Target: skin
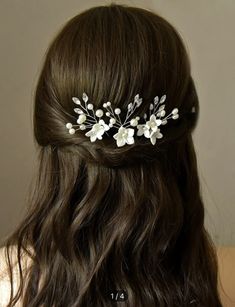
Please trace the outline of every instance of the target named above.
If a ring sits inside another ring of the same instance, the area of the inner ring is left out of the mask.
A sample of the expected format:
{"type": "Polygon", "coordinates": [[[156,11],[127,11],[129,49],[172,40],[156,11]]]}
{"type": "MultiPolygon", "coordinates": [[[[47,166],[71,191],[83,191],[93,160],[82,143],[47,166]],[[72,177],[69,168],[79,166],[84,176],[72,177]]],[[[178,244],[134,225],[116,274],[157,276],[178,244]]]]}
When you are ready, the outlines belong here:
{"type": "Polygon", "coordinates": [[[226,247],[222,246],[217,248],[217,252],[219,267],[219,289],[223,306],[226,307],[235,307],[235,247],[226,247]],[[220,283],[221,280],[221,285],[220,283]]]}

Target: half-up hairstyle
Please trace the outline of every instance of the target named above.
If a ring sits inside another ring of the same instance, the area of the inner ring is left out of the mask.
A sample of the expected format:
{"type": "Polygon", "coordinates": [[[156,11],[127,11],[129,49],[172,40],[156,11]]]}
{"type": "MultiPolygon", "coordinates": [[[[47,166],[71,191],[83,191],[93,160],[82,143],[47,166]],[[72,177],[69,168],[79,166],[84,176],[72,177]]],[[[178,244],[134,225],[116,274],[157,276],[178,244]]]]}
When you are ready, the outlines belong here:
{"type": "Polygon", "coordinates": [[[29,197],[27,213],[16,229],[5,241],[9,272],[12,276],[11,254],[16,247],[20,281],[19,291],[7,306],[12,306],[20,298],[24,307],[48,306],[67,307],[101,307],[116,306],[109,293],[116,290],[126,290],[127,300],[117,304],[118,306],[141,307],[163,306],[172,307],[179,306],[221,307],[217,286],[217,261],[215,247],[204,225],[204,205],[201,196],[196,157],[192,137],[192,133],[197,123],[199,112],[198,98],[191,74],[189,58],[181,38],[173,26],[160,16],[148,10],[122,5],[113,4],[91,8],[74,17],[65,24],[48,47],[35,92],[34,117],[34,133],[38,151],[38,174],[29,197]],[[71,97],[81,97],[84,91],[97,109],[110,100],[113,106],[124,110],[138,92],[144,101],[138,110],[138,116],[143,116],[155,96],[167,94],[166,109],[167,115],[176,106],[179,110],[180,117],[162,128],[164,137],[158,140],[154,146],[144,137],[135,138],[135,143],[118,148],[114,139],[108,135],[92,143],[82,130],[70,135],[65,126],[67,122],[75,123],[74,104],[71,97]],[[31,260],[26,270],[22,270],[22,255],[27,255],[31,260]]]}

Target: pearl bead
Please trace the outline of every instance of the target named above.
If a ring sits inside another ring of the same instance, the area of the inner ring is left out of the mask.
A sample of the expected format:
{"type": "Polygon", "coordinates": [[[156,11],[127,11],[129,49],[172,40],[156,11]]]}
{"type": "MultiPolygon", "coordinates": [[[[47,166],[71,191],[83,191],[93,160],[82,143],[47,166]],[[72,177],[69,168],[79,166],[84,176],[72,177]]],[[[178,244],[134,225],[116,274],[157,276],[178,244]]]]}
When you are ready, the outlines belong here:
{"type": "Polygon", "coordinates": [[[134,127],[135,126],[137,126],[138,122],[136,119],[132,119],[130,122],[130,125],[134,127]]]}
{"type": "Polygon", "coordinates": [[[71,128],[70,130],[69,128],[69,133],[72,134],[76,133],[75,132],[75,129],[71,128]]]}
{"type": "Polygon", "coordinates": [[[106,116],[110,116],[110,112],[106,112],[106,116]]]}
{"type": "Polygon", "coordinates": [[[117,107],[114,111],[114,113],[118,115],[119,114],[121,113],[121,110],[118,108],[117,107]]]}
{"type": "Polygon", "coordinates": [[[96,114],[97,117],[102,117],[103,115],[103,110],[99,109],[97,109],[95,114],[96,114]]]}
{"type": "Polygon", "coordinates": [[[66,126],[66,128],[71,129],[73,125],[71,123],[67,123],[66,126]]]}
{"type": "Polygon", "coordinates": [[[111,118],[110,121],[111,124],[115,124],[116,123],[116,119],[115,118],[111,118]]]}
{"type": "Polygon", "coordinates": [[[174,119],[176,119],[180,117],[178,116],[180,115],[176,114],[171,117],[174,119]]]}
{"type": "Polygon", "coordinates": [[[93,108],[93,104],[88,104],[87,107],[87,109],[92,110],[93,108]]]}
{"type": "Polygon", "coordinates": [[[173,115],[174,113],[174,115],[178,113],[178,108],[174,108],[172,112],[173,115]]]}
{"type": "Polygon", "coordinates": [[[81,124],[80,127],[81,130],[85,130],[86,128],[87,127],[83,124],[81,124]]]}
{"type": "Polygon", "coordinates": [[[108,101],[106,104],[108,105],[106,106],[111,106],[111,102],[108,101]]]}
{"type": "Polygon", "coordinates": [[[104,103],[103,106],[104,107],[106,108],[107,107],[107,103],[104,103]]]}

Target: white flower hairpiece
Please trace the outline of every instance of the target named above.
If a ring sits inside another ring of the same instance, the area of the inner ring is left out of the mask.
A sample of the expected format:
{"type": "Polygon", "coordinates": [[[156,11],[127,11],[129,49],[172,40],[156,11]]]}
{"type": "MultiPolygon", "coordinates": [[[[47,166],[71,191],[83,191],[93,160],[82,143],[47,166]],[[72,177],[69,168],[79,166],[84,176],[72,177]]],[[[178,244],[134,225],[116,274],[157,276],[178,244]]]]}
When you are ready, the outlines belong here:
{"type": "Polygon", "coordinates": [[[158,96],[154,97],[154,102],[149,105],[149,118],[145,112],[144,116],[145,124],[137,124],[141,117],[137,116],[130,118],[130,117],[141,104],[142,100],[137,93],[133,102],[128,104],[128,110],[124,122],[122,122],[120,116],[121,110],[118,108],[113,109],[110,102],[103,103],[103,107],[106,109],[106,113],[103,109],[98,109],[94,112],[94,107],[92,103],[88,103],[88,97],[86,93],[83,93],[82,98],[84,105],[81,102],[78,97],[72,97],[73,102],[80,107],[74,108],[74,111],[78,114],[77,125],[71,123],[67,123],[66,126],[70,134],[74,134],[78,130],[85,130],[91,128],[88,132],[85,133],[85,136],[90,137],[91,142],[102,139],[104,133],[107,133],[108,130],[113,127],[118,129],[118,132],[112,136],[116,141],[118,147],[122,147],[126,144],[134,144],[134,127],[137,127],[137,136],[141,136],[143,135],[151,141],[152,145],[155,145],[157,139],[159,139],[163,137],[159,127],[166,124],[170,118],[175,119],[179,118],[178,108],[174,108],[171,113],[166,116],[165,105],[166,95],[163,95],[159,100],[158,96]],[[102,118],[104,114],[110,118],[108,125],[102,118]]]}

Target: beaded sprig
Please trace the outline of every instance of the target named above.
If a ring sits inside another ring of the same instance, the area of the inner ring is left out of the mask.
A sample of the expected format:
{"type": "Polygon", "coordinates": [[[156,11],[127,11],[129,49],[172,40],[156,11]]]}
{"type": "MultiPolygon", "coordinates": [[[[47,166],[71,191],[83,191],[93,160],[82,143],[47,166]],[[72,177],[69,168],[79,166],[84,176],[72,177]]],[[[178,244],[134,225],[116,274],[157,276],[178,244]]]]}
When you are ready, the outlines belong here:
{"type": "Polygon", "coordinates": [[[154,97],[154,101],[149,105],[149,116],[146,112],[144,115],[145,124],[139,124],[140,116],[131,117],[135,111],[142,103],[142,98],[140,98],[138,93],[134,98],[134,101],[128,104],[128,108],[124,122],[123,123],[120,117],[121,111],[120,107],[113,110],[110,100],[102,105],[104,109],[98,109],[94,112],[94,105],[88,101],[88,96],[84,92],[82,96],[83,104],[80,99],[76,97],[72,97],[73,102],[78,106],[74,110],[75,113],[79,114],[77,120],[77,124],[67,123],[66,126],[70,134],[74,134],[78,130],[82,130],[91,129],[85,133],[85,136],[90,137],[90,141],[94,143],[97,139],[102,140],[104,133],[108,134],[107,131],[113,127],[119,130],[113,137],[116,141],[117,146],[121,147],[127,144],[134,144],[134,140],[135,126],[137,130],[136,136],[143,136],[150,139],[152,145],[155,145],[157,139],[159,139],[163,137],[159,127],[162,125],[166,125],[169,119],[179,119],[178,108],[174,108],[171,113],[166,116],[165,105],[166,95],[162,95],[160,99],[158,96],[154,97]],[[105,115],[110,118],[108,124],[101,118],[105,115]]]}

